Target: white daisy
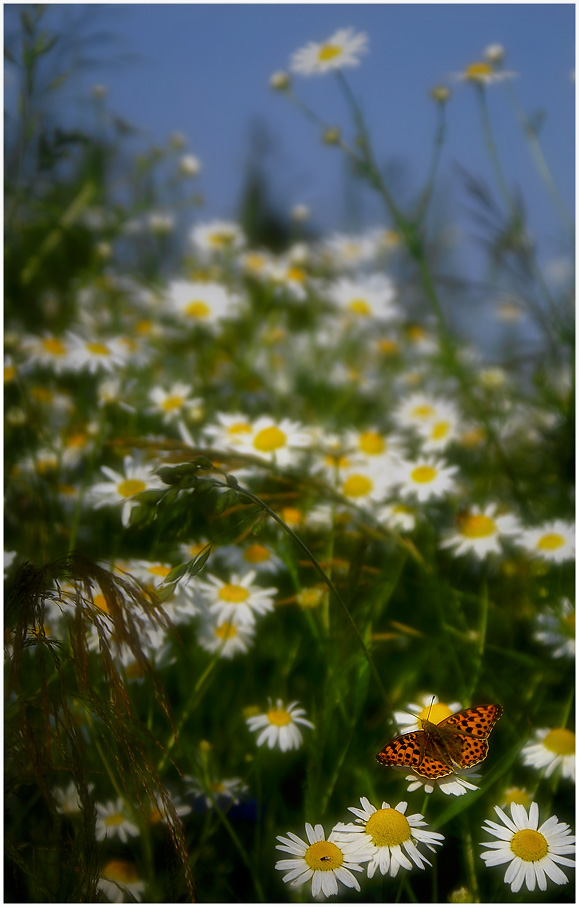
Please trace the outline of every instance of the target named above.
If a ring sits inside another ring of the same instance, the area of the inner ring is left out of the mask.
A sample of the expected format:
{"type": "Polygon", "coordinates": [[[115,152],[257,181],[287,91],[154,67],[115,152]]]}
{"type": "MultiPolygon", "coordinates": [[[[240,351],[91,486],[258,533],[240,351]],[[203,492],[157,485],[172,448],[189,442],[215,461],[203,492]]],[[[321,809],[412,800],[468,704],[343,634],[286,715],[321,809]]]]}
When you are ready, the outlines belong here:
{"type": "Polygon", "coordinates": [[[423,431],[425,426],[429,426],[438,419],[442,420],[449,415],[449,402],[428,394],[416,392],[403,399],[393,412],[393,419],[400,428],[409,428],[423,431]]]}
{"type": "Polygon", "coordinates": [[[212,445],[219,449],[229,450],[241,447],[248,444],[254,431],[251,419],[242,413],[229,414],[217,412],[215,416],[216,423],[204,426],[203,433],[212,445]]]}
{"type": "Polygon", "coordinates": [[[209,782],[209,789],[197,778],[190,776],[185,776],[184,780],[190,785],[191,792],[198,798],[202,798],[207,809],[213,809],[216,801],[220,809],[224,809],[236,805],[240,802],[240,797],[248,793],[248,786],[239,778],[234,778],[218,780],[213,780],[209,782]]]}
{"type": "Polygon", "coordinates": [[[546,607],[537,617],[535,623],[537,628],[534,633],[534,638],[545,645],[553,647],[552,655],[554,658],[565,657],[575,658],[575,607],[568,598],[562,598],[558,606],[546,607]]]}
{"type": "Polygon", "coordinates": [[[309,844],[292,832],[288,832],[288,837],[277,836],[279,843],[275,848],[291,855],[292,859],[284,859],[277,862],[275,868],[284,871],[288,870],[282,880],[289,883],[291,887],[298,887],[312,880],[312,897],[337,895],[339,892],[338,881],[347,887],[360,891],[360,886],[353,873],[363,871],[360,863],[366,862],[373,856],[369,836],[353,836],[354,840],[346,842],[339,842],[334,829],[326,839],[323,827],[319,824],[314,827],[306,822],[305,829],[309,844]]]}
{"type": "Polygon", "coordinates": [[[270,546],[255,542],[221,547],[216,550],[216,555],[226,562],[228,569],[242,571],[249,568],[255,570],[257,574],[268,573],[275,573],[284,567],[284,563],[274,552],[270,546]]]}
{"type": "Polygon", "coordinates": [[[444,461],[431,456],[421,456],[412,461],[403,461],[397,465],[393,484],[399,486],[398,492],[401,497],[414,497],[420,502],[424,502],[441,497],[454,491],[456,487],[454,477],[458,470],[457,466],[449,465],[444,461]]]}
{"type": "Polygon", "coordinates": [[[160,413],[163,417],[163,422],[168,423],[177,420],[182,417],[184,411],[194,407],[199,406],[203,401],[199,398],[195,398],[191,397],[192,391],[192,386],[179,382],[175,382],[167,391],[158,386],[151,389],[149,393],[149,397],[153,404],[149,411],[155,413],[160,413]]]}
{"type": "Polygon", "coordinates": [[[290,63],[290,71],[305,75],[322,74],[332,70],[359,65],[359,56],[368,50],[368,36],[364,33],[356,33],[352,27],[336,31],[332,36],[322,43],[310,42],[304,47],[293,53],[290,63]]]}
{"type": "Polygon", "coordinates": [[[520,526],[517,519],[513,515],[507,514],[497,515],[497,504],[489,504],[484,509],[474,506],[470,508],[467,514],[461,516],[456,530],[446,535],[441,542],[441,547],[454,548],[454,553],[458,556],[471,552],[481,559],[492,553],[501,555],[502,551],[500,542],[502,537],[515,538],[520,535],[520,526]]]}
{"type": "Polygon", "coordinates": [[[23,367],[25,371],[37,365],[51,367],[57,374],[69,367],[69,360],[71,349],[70,339],[55,336],[46,332],[43,336],[27,335],[22,340],[22,349],[26,357],[23,367]]]}
{"type": "Polygon", "coordinates": [[[68,337],[70,348],[68,359],[68,367],[73,370],[78,371],[86,369],[93,375],[101,371],[111,373],[124,366],[127,358],[125,350],[120,342],[120,338],[110,338],[84,339],[69,330],[68,337]]]}
{"type": "Polygon", "coordinates": [[[454,773],[435,780],[430,780],[421,775],[415,773],[411,773],[405,776],[405,780],[409,782],[407,789],[409,793],[423,788],[425,794],[431,794],[435,789],[439,789],[443,794],[447,795],[460,796],[466,794],[468,791],[477,789],[477,785],[471,783],[465,776],[480,779],[480,774],[474,769],[464,769],[460,775],[454,773]]]}
{"type": "Polygon", "coordinates": [[[309,432],[298,423],[286,418],[276,421],[268,416],[261,416],[253,422],[252,427],[253,431],[251,435],[240,435],[241,443],[238,449],[243,452],[261,457],[282,467],[295,465],[301,451],[310,446],[311,441],[309,432]]]}
{"type": "Polygon", "coordinates": [[[366,263],[376,256],[376,242],[374,234],[360,235],[355,235],[335,233],[324,240],[320,250],[320,257],[331,266],[341,270],[345,269],[356,268],[366,263]]]}
{"type": "Polygon", "coordinates": [[[389,470],[379,462],[366,465],[352,465],[341,470],[339,480],[337,484],[337,490],[351,503],[358,506],[367,506],[382,503],[391,486],[395,475],[395,468],[391,462],[389,470]]]}
{"type": "Polygon", "coordinates": [[[97,887],[111,903],[123,903],[125,899],[129,902],[133,899],[140,902],[146,885],[140,878],[137,868],[134,864],[125,860],[114,859],[107,862],[102,869],[97,883],[97,887]]]}
{"type": "Polygon", "coordinates": [[[376,519],[392,530],[399,532],[412,532],[416,526],[417,516],[417,511],[405,504],[396,502],[382,506],[376,513],[376,519]]]}
{"type": "Polygon", "coordinates": [[[374,275],[356,280],[342,278],[328,287],[327,296],[337,307],[347,315],[359,322],[392,320],[398,314],[394,304],[395,296],[394,286],[388,277],[382,274],[374,275]]]}
{"type": "Polygon", "coordinates": [[[529,529],[522,531],[519,542],[530,554],[554,563],[561,563],[568,560],[573,560],[575,555],[575,526],[570,522],[558,519],[544,523],[542,526],[529,529]]]}
{"type": "Polygon", "coordinates": [[[538,828],[539,810],[537,803],[532,802],[528,813],[523,805],[511,803],[511,820],[498,805],[494,808],[503,825],[487,819],[482,831],[494,836],[499,841],[483,842],[483,846],[492,848],[480,854],[487,867],[509,863],[504,879],[505,883],[511,885],[512,893],[517,893],[524,883],[529,891],[534,891],[536,884],[544,892],[547,888],[547,877],[560,886],[569,880],[559,865],[574,867],[574,861],[562,855],[575,853],[575,837],[570,834],[571,829],[567,824],[558,822],[557,816],[551,816],[538,828]]]}
{"type": "Polygon", "coordinates": [[[197,176],[202,171],[202,165],[200,160],[194,154],[185,154],[179,159],[178,170],[181,175],[189,177],[197,176]]]}
{"type": "MultiPolygon", "coordinates": [[[[82,805],[77,787],[72,779],[66,788],[55,788],[52,793],[57,804],[57,811],[68,816],[80,815],[82,811],[82,805]]],[[[93,789],[94,785],[89,785],[89,790],[93,789]]]]}
{"type": "Polygon", "coordinates": [[[240,227],[234,222],[216,220],[211,222],[195,226],[190,233],[190,241],[196,251],[201,253],[203,257],[211,257],[225,253],[236,252],[245,245],[245,238],[240,227]]]}
{"type": "Polygon", "coordinates": [[[377,462],[386,467],[394,460],[401,459],[403,448],[403,443],[400,437],[380,431],[373,426],[361,432],[351,430],[346,433],[346,446],[352,450],[352,456],[355,460],[358,457],[370,462],[377,462]]]}
{"type": "Polygon", "coordinates": [[[532,766],[538,769],[544,769],[544,777],[548,778],[559,768],[562,777],[575,781],[575,734],[566,728],[542,728],[534,731],[534,741],[526,744],[522,751],[523,764],[532,766]]]}
{"type": "Polygon", "coordinates": [[[279,593],[276,587],[263,588],[252,584],[256,576],[256,571],[249,571],[243,576],[233,573],[227,582],[209,573],[207,581],[197,579],[194,586],[208,610],[219,622],[231,622],[237,626],[254,626],[256,614],[260,616],[273,610],[275,596],[279,593]]]}
{"type": "Polygon", "coordinates": [[[313,729],[314,725],[305,717],[305,709],[298,707],[297,700],[284,707],[282,700],[278,699],[274,707],[269,701],[270,707],[266,713],[247,718],[246,722],[250,731],[261,731],[256,742],[257,746],[267,743],[268,747],[272,749],[277,746],[284,752],[293,749],[298,749],[302,742],[302,736],[297,725],[299,724],[313,729]]]}
{"type": "Polygon", "coordinates": [[[422,869],[430,862],[415,844],[420,843],[434,852],[434,845],[441,846],[444,836],[438,833],[425,831],[423,827],[427,824],[421,814],[405,815],[408,804],[403,800],[393,808],[385,801],[379,809],[373,806],[365,796],[360,801],[362,808],[352,807],[347,808],[357,817],[357,823],[338,823],[335,830],[341,841],[360,839],[361,835],[370,836],[374,850],[372,858],[367,865],[368,878],[372,878],[378,868],[382,875],[396,876],[400,868],[408,870],[413,869],[413,864],[422,869]]]}
{"type": "Polygon", "coordinates": [[[136,824],[130,819],[127,809],[121,798],[114,801],[110,800],[103,804],[99,803],[96,804],[97,815],[95,829],[95,835],[98,842],[108,837],[118,837],[122,843],[126,843],[128,839],[139,835],[140,831],[136,824]]]}
{"type": "Polygon", "coordinates": [[[438,406],[436,415],[430,422],[418,424],[417,429],[422,441],[422,451],[427,452],[433,452],[445,450],[459,436],[459,432],[462,421],[456,409],[452,404],[438,406]]]}
{"type": "Polygon", "coordinates": [[[254,641],[255,631],[254,626],[247,624],[236,624],[229,620],[212,617],[204,620],[200,627],[198,635],[198,641],[202,648],[212,654],[218,653],[221,658],[230,659],[239,654],[246,654],[254,641]]]}
{"type": "Polygon", "coordinates": [[[96,508],[118,504],[122,504],[122,526],[128,526],[132,508],[136,505],[135,496],[147,490],[160,489],[165,487],[151,466],[144,465],[135,460],[128,454],[124,459],[124,475],[106,466],[102,466],[101,470],[110,481],[97,483],[90,488],[87,497],[96,508]]]}
{"type": "Polygon", "coordinates": [[[517,74],[513,72],[508,72],[503,70],[497,71],[489,61],[479,61],[468,65],[462,72],[452,74],[455,81],[465,81],[473,83],[477,85],[483,85],[514,78],[517,74]]]}
{"type": "Polygon", "coordinates": [[[172,281],[166,289],[166,298],[168,303],[185,322],[191,325],[200,325],[215,327],[221,320],[233,317],[237,312],[239,300],[225,286],[214,282],[206,282],[172,281]]]}

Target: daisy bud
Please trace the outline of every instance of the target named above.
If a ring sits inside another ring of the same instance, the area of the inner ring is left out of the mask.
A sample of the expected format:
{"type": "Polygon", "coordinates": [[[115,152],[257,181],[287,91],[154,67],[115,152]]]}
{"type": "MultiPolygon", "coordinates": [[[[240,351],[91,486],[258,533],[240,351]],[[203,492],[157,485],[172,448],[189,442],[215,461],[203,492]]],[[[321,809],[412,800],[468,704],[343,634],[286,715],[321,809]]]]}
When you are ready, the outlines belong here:
{"type": "Polygon", "coordinates": [[[285,91],[289,89],[291,84],[291,80],[289,74],[283,71],[276,71],[270,77],[269,82],[271,89],[278,91],[285,91]]]}

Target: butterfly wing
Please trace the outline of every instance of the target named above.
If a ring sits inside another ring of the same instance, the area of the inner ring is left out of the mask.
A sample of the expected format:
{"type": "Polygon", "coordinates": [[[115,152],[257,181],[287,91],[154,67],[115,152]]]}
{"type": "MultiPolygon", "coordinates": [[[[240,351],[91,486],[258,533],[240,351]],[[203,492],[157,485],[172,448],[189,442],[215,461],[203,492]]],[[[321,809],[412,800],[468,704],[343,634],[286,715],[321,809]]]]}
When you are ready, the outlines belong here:
{"type": "Polygon", "coordinates": [[[385,745],[381,751],[376,756],[377,761],[386,766],[401,766],[414,767],[420,764],[421,758],[424,753],[426,738],[424,731],[415,731],[397,737],[385,745]]]}
{"type": "Polygon", "coordinates": [[[451,761],[446,763],[436,756],[428,755],[426,751],[429,745],[428,735],[423,731],[415,731],[398,737],[386,744],[376,757],[378,762],[386,766],[403,766],[412,769],[417,773],[430,779],[434,779],[451,774],[453,770],[451,761]]]}
{"type": "Polygon", "coordinates": [[[457,764],[462,768],[468,768],[478,764],[484,760],[488,753],[488,743],[486,739],[479,739],[475,737],[459,735],[457,739],[460,743],[460,755],[456,757],[457,764]]]}
{"type": "Polygon", "coordinates": [[[464,709],[451,715],[438,724],[437,728],[450,729],[466,737],[486,740],[496,723],[502,715],[503,710],[500,705],[482,705],[464,709]]]}

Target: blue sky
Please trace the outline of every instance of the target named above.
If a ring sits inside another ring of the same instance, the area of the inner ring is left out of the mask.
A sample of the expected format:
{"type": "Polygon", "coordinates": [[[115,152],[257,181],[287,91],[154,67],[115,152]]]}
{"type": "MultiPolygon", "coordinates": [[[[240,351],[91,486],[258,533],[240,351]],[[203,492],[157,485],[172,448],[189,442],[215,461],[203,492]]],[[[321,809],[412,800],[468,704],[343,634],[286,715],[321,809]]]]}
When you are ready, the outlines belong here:
{"type": "MultiPolygon", "coordinates": [[[[463,226],[465,197],[456,175],[456,161],[493,185],[493,174],[485,149],[474,93],[470,85],[451,83],[451,74],[480,58],[487,44],[498,42],[507,49],[506,67],[519,73],[514,87],[527,113],[544,110],[546,115],[539,139],[556,183],[571,212],[574,208],[574,72],[575,9],[573,4],[114,4],[93,6],[94,24],[112,31],[116,40],[103,55],[110,63],[83,74],[71,89],[81,104],[92,81],[108,85],[110,107],[144,130],[144,142],[164,142],[175,129],[187,135],[189,150],[200,158],[204,167],[198,185],[206,200],[206,217],[229,217],[235,213],[248,159],[250,123],[258,119],[266,125],[274,142],[270,162],[274,193],[283,209],[301,201],[310,206],[315,224],[325,230],[351,228],[347,213],[343,159],[338,151],[321,145],[316,128],[267,84],[271,72],[288,67],[291,53],[311,40],[325,40],[340,26],[368,32],[370,49],[358,68],[346,71],[351,87],[363,105],[379,162],[395,159],[404,163],[408,188],[419,189],[430,159],[436,112],[428,94],[433,85],[445,81],[454,88],[447,112],[448,129],[440,173],[439,192],[463,226]],[[133,53],[133,61],[118,65],[121,55],[133,53]]],[[[531,226],[546,259],[560,255],[564,233],[561,222],[535,169],[504,86],[494,85],[487,92],[497,145],[507,180],[523,192],[531,226]]],[[[332,76],[294,77],[295,92],[331,123],[342,126],[345,137],[352,135],[347,109],[332,76]]],[[[367,201],[361,212],[362,221],[378,222],[382,210],[367,201]]],[[[82,4],[59,8],[69,17],[83,10],[82,4]]]]}

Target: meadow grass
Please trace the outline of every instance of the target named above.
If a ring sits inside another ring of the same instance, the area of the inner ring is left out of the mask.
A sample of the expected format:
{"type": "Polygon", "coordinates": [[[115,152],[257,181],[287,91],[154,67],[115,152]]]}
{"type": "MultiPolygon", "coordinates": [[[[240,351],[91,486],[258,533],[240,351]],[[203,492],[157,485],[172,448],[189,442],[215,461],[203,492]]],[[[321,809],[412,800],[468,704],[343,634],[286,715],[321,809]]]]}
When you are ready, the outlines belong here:
{"type": "MultiPolygon", "coordinates": [[[[492,243],[488,303],[503,321],[509,358],[488,360],[455,332],[443,290],[432,270],[428,217],[444,140],[448,91],[433,92],[437,119],[431,166],[412,210],[401,210],[376,162],[368,130],[343,69],[365,42],[342,32],[300,57],[301,71],[330,62],[351,111],[355,140],[348,144],[294,93],[290,76],[278,72],[273,86],[310,117],[384,202],[384,223],[361,234],[317,237],[296,223],[282,252],[250,237],[241,223],[197,220],[185,244],[176,228],[199,168],[179,136],[127,163],[126,134],[95,90],[95,129],[59,132],[44,115],[60,83],[40,84],[52,43],[41,6],[22,11],[20,40],[9,56],[22,75],[21,102],[7,144],[5,379],[5,650],[6,898],[17,901],[304,901],[318,891],[352,901],[483,902],[530,899],[573,900],[564,872],[572,849],[566,826],[542,825],[551,815],[572,822],[574,767],[573,297],[571,284],[550,287],[537,263],[523,215],[502,172],[484,97],[494,80],[508,83],[500,55],[468,74],[496,177],[502,227],[492,243]],[[418,765],[383,767],[374,758],[389,739],[482,703],[502,705],[503,714],[473,775],[456,764],[430,783],[418,765]],[[504,835],[513,865],[529,871],[517,880],[481,858],[501,806],[511,818],[517,827],[504,835]],[[540,346],[525,346],[529,323],[542,332],[540,346]]],[[[546,173],[535,133],[530,149],[546,173]]]]}

